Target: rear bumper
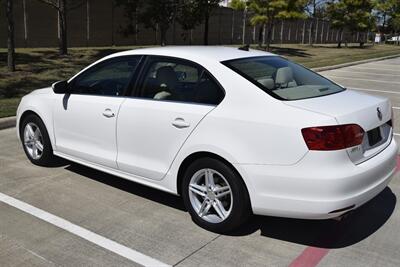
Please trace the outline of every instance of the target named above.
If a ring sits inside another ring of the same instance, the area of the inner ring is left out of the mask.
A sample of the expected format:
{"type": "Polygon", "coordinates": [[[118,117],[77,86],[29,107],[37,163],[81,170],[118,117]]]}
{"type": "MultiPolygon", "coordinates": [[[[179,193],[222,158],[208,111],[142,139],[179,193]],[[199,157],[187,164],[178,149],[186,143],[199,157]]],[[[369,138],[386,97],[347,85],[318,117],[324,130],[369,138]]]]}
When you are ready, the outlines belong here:
{"type": "Polygon", "coordinates": [[[248,188],[254,214],[307,219],[324,219],[336,217],[348,211],[348,207],[354,209],[362,205],[377,195],[387,186],[396,170],[396,164],[398,148],[393,138],[388,147],[374,157],[358,165],[353,164],[345,151],[326,152],[310,151],[297,165],[287,166],[255,165],[237,165],[238,170],[241,171],[248,188]]]}

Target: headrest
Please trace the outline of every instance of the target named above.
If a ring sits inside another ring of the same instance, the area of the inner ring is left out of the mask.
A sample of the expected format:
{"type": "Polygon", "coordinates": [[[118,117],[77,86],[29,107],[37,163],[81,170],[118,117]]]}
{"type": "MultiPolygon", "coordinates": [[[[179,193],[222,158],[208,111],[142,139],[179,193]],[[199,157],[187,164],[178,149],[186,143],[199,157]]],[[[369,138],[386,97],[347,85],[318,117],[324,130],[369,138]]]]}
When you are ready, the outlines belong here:
{"type": "Polygon", "coordinates": [[[170,89],[174,89],[175,86],[178,81],[175,71],[169,66],[163,66],[158,69],[156,74],[156,78],[159,82],[161,87],[164,83],[164,86],[168,87],[170,89]]]}
{"type": "Polygon", "coordinates": [[[288,83],[293,81],[293,73],[291,68],[289,67],[285,67],[277,69],[276,73],[275,82],[277,84],[288,84],[288,83]]]}
{"type": "Polygon", "coordinates": [[[273,79],[271,78],[264,78],[266,79],[261,79],[257,80],[260,84],[267,88],[267,89],[272,90],[275,88],[275,83],[273,79]]]}

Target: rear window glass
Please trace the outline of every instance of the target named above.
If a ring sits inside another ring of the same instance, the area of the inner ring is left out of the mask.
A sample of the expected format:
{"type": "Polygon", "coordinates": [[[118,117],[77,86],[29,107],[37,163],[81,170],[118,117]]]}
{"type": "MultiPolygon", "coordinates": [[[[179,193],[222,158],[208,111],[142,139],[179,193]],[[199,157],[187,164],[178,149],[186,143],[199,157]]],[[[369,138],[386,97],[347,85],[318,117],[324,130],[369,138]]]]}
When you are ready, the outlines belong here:
{"type": "Polygon", "coordinates": [[[325,78],[306,68],[277,56],[265,56],[261,57],[252,57],[232,60],[221,62],[259,87],[263,90],[276,98],[284,100],[297,100],[322,96],[340,92],[346,90],[325,78]]]}

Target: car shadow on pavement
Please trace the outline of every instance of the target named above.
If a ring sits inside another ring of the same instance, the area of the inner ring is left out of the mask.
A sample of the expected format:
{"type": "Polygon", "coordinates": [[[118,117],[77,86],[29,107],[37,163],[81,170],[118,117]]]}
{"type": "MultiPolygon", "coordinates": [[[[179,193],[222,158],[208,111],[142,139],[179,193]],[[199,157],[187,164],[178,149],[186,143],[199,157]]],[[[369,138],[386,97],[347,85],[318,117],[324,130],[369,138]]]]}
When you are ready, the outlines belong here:
{"type": "MultiPolygon", "coordinates": [[[[359,208],[341,221],[331,220],[307,220],[283,218],[266,216],[252,216],[248,222],[235,231],[225,234],[231,236],[245,236],[260,231],[262,236],[304,245],[323,248],[341,248],[353,245],[363,240],[374,233],[385,224],[392,214],[395,208],[397,200],[390,188],[386,187],[383,191],[370,201],[359,208]]],[[[64,168],[65,169],[88,178],[127,192],[147,199],[179,210],[186,211],[181,198],[177,196],[155,189],[124,179],[81,165],[72,163],[64,168]]]]}
{"type": "Polygon", "coordinates": [[[293,219],[263,216],[254,216],[250,221],[235,232],[229,234],[235,236],[248,235],[260,229],[261,235],[272,238],[294,243],[310,246],[324,248],[341,248],[353,245],[363,240],[371,235],[384,225],[393,213],[397,199],[389,187],[386,187],[380,194],[356,210],[340,221],[334,220],[309,220],[293,219]]]}
{"type": "Polygon", "coordinates": [[[155,189],[118,177],[84,166],[75,163],[71,163],[71,164],[65,167],[65,169],[75,173],[91,179],[124,191],[159,203],[179,210],[186,211],[186,210],[180,197],[155,189]]]}

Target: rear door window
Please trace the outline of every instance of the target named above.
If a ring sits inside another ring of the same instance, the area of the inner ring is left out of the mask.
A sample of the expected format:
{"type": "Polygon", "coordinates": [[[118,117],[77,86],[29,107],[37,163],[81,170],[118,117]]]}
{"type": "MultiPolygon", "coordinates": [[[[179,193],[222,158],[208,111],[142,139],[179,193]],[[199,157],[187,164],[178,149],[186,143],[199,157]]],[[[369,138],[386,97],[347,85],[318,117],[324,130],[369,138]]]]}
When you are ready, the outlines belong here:
{"type": "Polygon", "coordinates": [[[224,96],[224,93],[222,89],[206,71],[206,70],[198,65],[185,60],[181,60],[172,58],[156,57],[151,57],[148,62],[145,68],[144,78],[140,96],[147,99],[170,101],[216,105],[220,103],[224,96]]]}

